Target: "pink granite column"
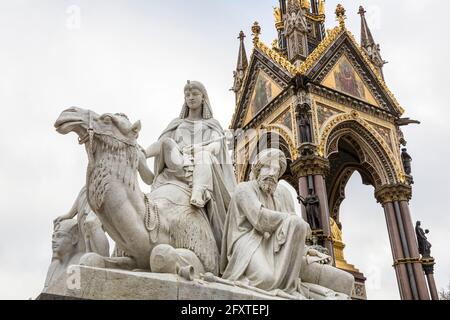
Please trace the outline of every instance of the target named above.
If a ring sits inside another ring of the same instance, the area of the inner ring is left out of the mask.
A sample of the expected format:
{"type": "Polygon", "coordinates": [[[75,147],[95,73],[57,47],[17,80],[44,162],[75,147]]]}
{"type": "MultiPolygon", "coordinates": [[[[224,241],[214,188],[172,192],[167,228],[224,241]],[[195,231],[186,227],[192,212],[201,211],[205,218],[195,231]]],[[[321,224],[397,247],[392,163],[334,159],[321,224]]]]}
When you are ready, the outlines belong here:
{"type": "MultiPolygon", "coordinates": [[[[299,180],[299,194],[302,198],[306,199],[306,198],[308,195],[308,184],[307,177],[300,177],[299,180]]],[[[309,221],[307,219],[306,209],[304,205],[300,202],[302,216],[305,221],[309,221]]]]}
{"type": "MultiPolygon", "coordinates": [[[[409,258],[415,258],[420,259],[420,255],[418,250],[418,246],[412,221],[408,203],[407,201],[400,201],[399,204],[404,227],[406,236],[408,243],[409,250],[411,257],[409,258]]],[[[414,273],[419,294],[421,300],[430,300],[430,297],[427,286],[424,272],[423,271],[421,261],[413,262],[414,273]]]]}
{"type": "Polygon", "coordinates": [[[437,290],[433,273],[429,273],[428,275],[427,273],[427,277],[429,288],[431,295],[432,300],[439,300],[439,298],[437,290]]]}
{"type": "MultiPolygon", "coordinates": [[[[394,207],[392,202],[386,202],[383,206],[385,211],[386,221],[391,245],[392,253],[394,261],[405,258],[403,251],[397,222],[395,216],[394,207]]],[[[398,264],[394,266],[396,273],[399,286],[400,295],[402,300],[412,300],[414,299],[407,271],[405,264],[398,264]]]]}
{"type": "Polygon", "coordinates": [[[330,254],[333,258],[334,262],[334,251],[333,244],[331,240],[331,235],[330,218],[328,200],[327,192],[324,177],[320,175],[315,175],[314,178],[315,192],[319,199],[320,203],[320,209],[321,215],[320,220],[323,232],[325,237],[324,242],[324,246],[328,249],[330,254]]]}

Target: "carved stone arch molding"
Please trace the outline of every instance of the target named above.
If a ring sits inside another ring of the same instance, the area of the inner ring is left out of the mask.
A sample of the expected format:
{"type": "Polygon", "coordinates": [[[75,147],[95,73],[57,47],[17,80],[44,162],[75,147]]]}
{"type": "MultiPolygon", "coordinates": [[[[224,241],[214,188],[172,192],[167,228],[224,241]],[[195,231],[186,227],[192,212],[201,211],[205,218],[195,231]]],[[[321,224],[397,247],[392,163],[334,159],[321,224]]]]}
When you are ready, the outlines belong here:
{"type": "MultiPolygon", "coordinates": [[[[293,161],[297,160],[298,156],[298,152],[295,146],[295,140],[293,136],[283,125],[276,124],[273,124],[269,125],[265,125],[261,127],[262,133],[266,132],[268,134],[276,134],[280,136],[284,141],[284,144],[288,147],[289,155],[289,159],[293,161]]],[[[286,156],[288,157],[287,153],[286,156]]]]}
{"type": "Polygon", "coordinates": [[[359,164],[372,174],[374,186],[377,188],[386,185],[400,183],[404,183],[405,179],[404,172],[387,144],[377,131],[356,112],[352,111],[351,113],[338,115],[328,120],[320,134],[320,141],[318,149],[319,155],[323,157],[328,158],[339,151],[339,143],[343,138],[352,145],[359,158],[359,164]]]}
{"type": "Polygon", "coordinates": [[[383,164],[385,162],[372,148],[368,141],[361,137],[355,136],[355,130],[353,129],[343,127],[340,129],[336,128],[330,136],[330,146],[334,147],[327,154],[328,160],[332,159],[334,155],[339,153],[339,145],[343,142],[350,146],[357,156],[357,159],[352,162],[348,161],[342,164],[344,166],[358,166],[358,170],[363,177],[370,177],[363,180],[366,182],[371,181],[365,184],[373,185],[375,187],[380,187],[395,180],[390,167],[383,164]]]}
{"type": "Polygon", "coordinates": [[[351,177],[357,172],[361,175],[363,184],[368,185],[376,185],[372,179],[378,174],[372,169],[372,173],[367,166],[360,165],[354,164],[344,164],[338,171],[331,179],[329,190],[328,199],[330,211],[330,215],[336,222],[340,222],[340,207],[346,196],[345,190],[348,183],[351,177]]]}

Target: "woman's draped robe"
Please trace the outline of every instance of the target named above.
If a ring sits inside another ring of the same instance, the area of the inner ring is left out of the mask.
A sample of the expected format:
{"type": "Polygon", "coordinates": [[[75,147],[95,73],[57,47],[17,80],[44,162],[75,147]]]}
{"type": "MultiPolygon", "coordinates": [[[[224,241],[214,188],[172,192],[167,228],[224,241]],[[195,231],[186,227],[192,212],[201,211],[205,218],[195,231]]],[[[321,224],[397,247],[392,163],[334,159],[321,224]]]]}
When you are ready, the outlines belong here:
{"type": "Polygon", "coordinates": [[[299,275],[303,257],[305,253],[305,240],[310,227],[303,219],[296,215],[292,196],[286,188],[279,184],[273,195],[267,194],[260,189],[257,180],[239,184],[231,200],[225,227],[222,245],[221,270],[224,279],[246,282],[252,286],[269,291],[280,289],[289,293],[297,292],[299,275]]]}
{"type": "MultiPolygon", "coordinates": [[[[203,162],[201,170],[209,179],[206,193],[208,202],[204,208],[198,208],[191,205],[193,167],[180,166],[173,170],[169,169],[165,164],[171,159],[165,159],[162,151],[155,159],[155,179],[149,199],[158,206],[158,211],[172,215],[171,230],[166,230],[170,235],[170,243],[173,247],[188,249],[194,252],[199,258],[205,267],[206,271],[218,274],[219,268],[219,260],[223,228],[229,203],[236,184],[232,163],[228,150],[225,139],[221,139],[219,154],[215,155],[208,152],[202,152],[203,162]]],[[[182,137],[192,128],[199,128],[195,124],[191,126],[193,122],[186,119],[175,119],[163,133],[159,139],[172,139],[178,146],[179,151],[182,157],[189,157],[181,150],[187,146],[182,137]],[[182,130],[178,130],[181,126],[182,130]]],[[[193,139],[195,144],[211,141],[218,137],[223,137],[224,133],[219,123],[214,119],[205,119],[197,123],[203,127],[199,137],[193,139]]]]}

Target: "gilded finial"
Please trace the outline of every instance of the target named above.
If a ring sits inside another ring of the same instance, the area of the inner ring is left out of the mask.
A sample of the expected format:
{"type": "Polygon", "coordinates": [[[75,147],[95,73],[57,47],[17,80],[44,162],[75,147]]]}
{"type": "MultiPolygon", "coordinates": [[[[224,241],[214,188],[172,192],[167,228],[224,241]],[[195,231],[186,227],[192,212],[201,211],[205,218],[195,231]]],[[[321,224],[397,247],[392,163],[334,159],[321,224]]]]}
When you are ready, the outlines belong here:
{"type": "Polygon", "coordinates": [[[278,41],[276,38],[272,43],[272,49],[276,50],[279,49],[278,41]]]}
{"type": "Polygon", "coordinates": [[[345,14],[346,14],[346,11],[342,4],[338,4],[335,12],[336,14],[337,19],[339,22],[341,28],[344,29],[345,27],[345,21],[347,18],[345,14]]]}
{"type": "Polygon", "coordinates": [[[254,22],[253,26],[252,27],[253,42],[255,43],[259,41],[259,37],[261,33],[261,28],[258,22],[254,22]]]}

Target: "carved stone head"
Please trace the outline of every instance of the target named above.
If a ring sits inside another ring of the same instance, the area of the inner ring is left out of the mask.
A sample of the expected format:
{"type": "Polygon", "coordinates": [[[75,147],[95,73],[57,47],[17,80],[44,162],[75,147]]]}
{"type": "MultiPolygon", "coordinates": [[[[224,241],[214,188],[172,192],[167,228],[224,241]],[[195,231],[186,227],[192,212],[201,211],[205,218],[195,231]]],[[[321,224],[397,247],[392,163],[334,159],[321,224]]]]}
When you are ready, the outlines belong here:
{"type": "Polygon", "coordinates": [[[197,81],[188,81],[184,88],[185,100],[180,117],[182,119],[186,119],[189,115],[189,111],[199,109],[197,108],[202,108],[202,119],[211,119],[213,116],[210,102],[207,91],[204,85],[197,81]]]}
{"type": "Polygon", "coordinates": [[[277,149],[266,149],[257,155],[256,160],[253,166],[252,171],[252,177],[257,180],[260,187],[264,192],[273,193],[276,189],[279,180],[286,170],[287,166],[287,161],[285,156],[283,152],[277,149]]]}
{"type": "Polygon", "coordinates": [[[56,224],[54,228],[54,232],[52,238],[52,247],[54,258],[61,259],[66,255],[76,253],[78,245],[79,240],[79,235],[78,222],[73,219],[68,219],[60,222],[56,224]]]}
{"type": "Polygon", "coordinates": [[[76,107],[72,107],[62,112],[61,114],[55,123],[55,127],[58,132],[64,135],[73,132],[77,133],[82,144],[87,141],[89,136],[87,131],[91,130],[96,134],[113,138],[128,144],[135,144],[141,129],[141,122],[139,121],[133,124],[129,120],[127,116],[123,114],[118,114],[106,113],[102,115],[99,115],[92,111],[76,107]]]}

